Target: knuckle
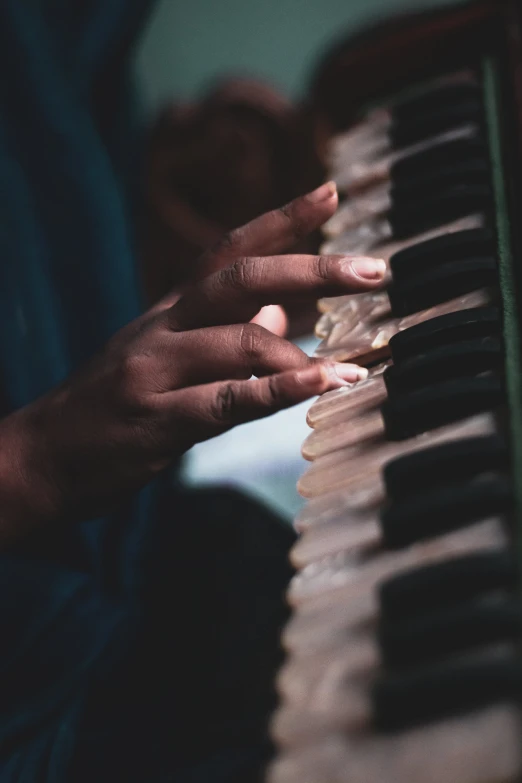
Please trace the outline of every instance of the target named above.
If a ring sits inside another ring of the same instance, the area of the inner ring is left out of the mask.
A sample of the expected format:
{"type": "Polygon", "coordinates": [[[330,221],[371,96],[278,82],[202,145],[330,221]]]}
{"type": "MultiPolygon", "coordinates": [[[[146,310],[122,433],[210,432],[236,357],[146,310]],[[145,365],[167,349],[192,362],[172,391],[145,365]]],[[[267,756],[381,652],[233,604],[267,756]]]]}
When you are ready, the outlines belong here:
{"type": "Polygon", "coordinates": [[[320,255],[321,256],[316,256],[313,265],[313,269],[314,277],[321,281],[326,281],[330,280],[331,276],[331,261],[328,256],[320,255]]]}
{"type": "Polygon", "coordinates": [[[151,420],[156,418],[156,406],[154,402],[154,397],[140,390],[124,389],[121,396],[122,410],[125,414],[127,418],[142,422],[151,420]]]}
{"type": "Polygon", "coordinates": [[[241,325],[239,335],[239,346],[242,353],[249,359],[257,359],[262,352],[266,339],[266,331],[259,325],[251,323],[241,325]]]}
{"type": "Polygon", "coordinates": [[[280,213],[285,219],[289,223],[292,234],[296,241],[305,237],[308,233],[305,223],[300,218],[296,210],[293,202],[292,202],[279,208],[280,213]]]}
{"type": "Polygon", "coordinates": [[[138,353],[128,353],[122,358],[121,365],[122,378],[126,385],[139,386],[147,376],[150,363],[150,358],[144,354],[138,353]]]}
{"type": "Polygon", "coordinates": [[[266,406],[269,408],[273,407],[277,405],[280,399],[280,385],[278,377],[275,375],[268,377],[267,381],[266,402],[266,406]]]}
{"type": "Polygon", "coordinates": [[[235,419],[238,406],[237,397],[237,385],[233,382],[228,382],[220,386],[213,400],[211,408],[211,415],[214,420],[221,424],[231,424],[235,419]]]}
{"type": "Polygon", "coordinates": [[[145,415],[150,413],[154,406],[153,402],[154,396],[148,387],[151,374],[150,357],[140,354],[130,354],[123,357],[120,367],[120,381],[119,385],[120,391],[120,399],[125,409],[137,415],[145,415]]]}
{"type": "Polygon", "coordinates": [[[220,241],[215,251],[217,255],[223,254],[230,255],[239,252],[244,240],[243,233],[244,233],[242,228],[237,228],[227,233],[226,233],[220,241]]]}
{"type": "Polygon", "coordinates": [[[239,258],[221,274],[221,283],[222,287],[231,289],[242,292],[248,291],[254,287],[258,276],[257,271],[257,266],[254,259],[248,258],[239,258]]]}

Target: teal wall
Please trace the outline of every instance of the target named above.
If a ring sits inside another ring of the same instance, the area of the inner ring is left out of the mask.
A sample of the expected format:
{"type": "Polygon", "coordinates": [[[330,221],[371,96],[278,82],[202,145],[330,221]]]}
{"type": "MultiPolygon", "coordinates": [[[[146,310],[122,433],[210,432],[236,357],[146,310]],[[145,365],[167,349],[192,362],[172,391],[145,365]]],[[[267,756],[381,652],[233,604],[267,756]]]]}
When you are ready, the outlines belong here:
{"type": "Polygon", "coordinates": [[[452,0],[420,0],[405,2],[398,0],[160,0],[143,39],[138,55],[138,74],[146,106],[152,111],[170,97],[185,99],[193,96],[217,75],[240,73],[261,76],[283,89],[288,95],[297,96],[302,91],[314,62],[323,49],[337,37],[369,19],[376,19],[397,8],[424,8],[449,4],[452,0]]]}

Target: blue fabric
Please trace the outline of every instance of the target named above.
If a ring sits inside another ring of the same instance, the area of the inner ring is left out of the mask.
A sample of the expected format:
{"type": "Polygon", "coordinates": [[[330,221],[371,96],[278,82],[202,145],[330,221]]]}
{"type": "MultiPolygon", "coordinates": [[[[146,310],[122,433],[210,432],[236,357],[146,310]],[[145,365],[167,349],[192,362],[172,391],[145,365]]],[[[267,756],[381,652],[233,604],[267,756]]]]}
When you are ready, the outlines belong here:
{"type": "MultiPolygon", "coordinates": [[[[87,0],[72,4],[64,0],[7,0],[0,4],[0,65],[2,72],[0,115],[1,226],[0,265],[0,375],[8,409],[16,409],[46,392],[97,351],[116,330],[140,313],[141,305],[129,215],[129,200],[96,123],[91,98],[96,79],[104,75],[113,52],[119,52],[149,4],[147,0],[87,0]]],[[[108,521],[82,525],[78,532],[95,568],[100,562],[99,537],[106,538],[108,521]]],[[[128,510],[127,527],[131,539],[144,535],[134,531],[148,520],[151,490],[147,490],[128,510]]],[[[131,554],[124,553],[125,570],[131,554]]]]}
{"type": "MultiPolygon", "coordinates": [[[[172,494],[160,485],[150,486],[109,517],[46,531],[0,558],[0,783],[244,783],[257,777],[257,767],[268,750],[264,733],[276,663],[279,631],[285,610],[281,598],[290,574],[286,554],[294,538],[288,528],[258,509],[227,494],[172,494]]],[[[56,385],[104,344],[116,330],[140,312],[141,304],[133,249],[131,171],[139,168],[128,105],[130,79],[126,68],[132,39],[144,20],[149,0],[0,0],[0,395],[2,414],[26,404],[56,385]]]]}
{"type": "Polygon", "coordinates": [[[7,230],[2,243],[2,274],[12,276],[1,283],[2,292],[12,298],[10,306],[18,316],[16,321],[2,319],[2,359],[9,398],[15,406],[26,403],[63,378],[69,370],[92,354],[115,330],[138,314],[140,306],[130,231],[123,193],[93,119],[90,100],[94,71],[92,38],[99,43],[102,62],[112,29],[117,27],[125,2],[104,2],[108,22],[98,9],[100,35],[88,28],[87,42],[77,42],[73,65],[66,70],[64,64],[72,58],[65,44],[59,45],[44,18],[28,0],[6,0],[0,7],[0,41],[2,73],[2,158],[8,178],[3,194],[2,214],[20,227],[16,233],[7,230]],[[28,223],[32,228],[29,243],[24,228],[28,223]],[[34,368],[34,357],[39,357],[39,366],[34,368]]]}
{"type": "MultiPolygon", "coordinates": [[[[105,122],[105,138],[91,101],[94,85],[110,67],[115,52],[121,58],[149,3],[145,0],[1,0],[0,11],[0,365],[2,401],[9,412],[44,394],[96,351],[117,329],[140,313],[141,303],[135,265],[129,203],[116,162],[110,156],[110,123],[105,122]]],[[[0,781],[64,782],[76,742],[75,730],[87,691],[128,646],[138,629],[140,581],[156,506],[155,488],[148,488],[115,515],[73,526],[46,548],[0,556],[0,781]]],[[[119,95],[126,95],[123,68],[119,95]]],[[[122,127],[126,120],[119,114],[112,119],[122,127]]]]}
{"type": "MultiPolygon", "coordinates": [[[[0,557],[0,783],[243,783],[257,778],[258,765],[270,749],[266,741],[266,719],[273,697],[271,688],[278,659],[278,634],[285,610],[281,598],[290,574],[286,554],[294,538],[288,528],[247,502],[225,494],[166,493],[165,486],[150,486],[110,516],[46,531],[0,557]]],[[[118,328],[140,313],[141,303],[133,247],[132,220],[133,196],[128,187],[139,167],[129,103],[128,61],[132,40],[146,16],[149,0],[0,0],[0,416],[44,394],[99,349],[118,328]]]]}

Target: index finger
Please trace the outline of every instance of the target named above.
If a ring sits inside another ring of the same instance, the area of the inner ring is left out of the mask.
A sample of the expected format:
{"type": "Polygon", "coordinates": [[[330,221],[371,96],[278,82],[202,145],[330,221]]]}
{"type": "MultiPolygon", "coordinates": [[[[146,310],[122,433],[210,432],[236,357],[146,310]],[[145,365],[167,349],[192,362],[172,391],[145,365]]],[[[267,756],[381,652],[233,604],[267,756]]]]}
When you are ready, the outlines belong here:
{"type": "Polygon", "coordinates": [[[337,208],[338,198],[335,182],[327,182],[312,192],[296,199],[284,206],[264,214],[245,225],[228,233],[216,247],[205,252],[200,258],[196,272],[197,279],[218,271],[240,257],[274,255],[282,252],[318,228],[331,217],[337,208]]]}
{"type": "Polygon", "coordinates": [[[170,329],[181,331],[209,326],[238,323],[250,321],[264,305],[281,304],[325,296],[335,296],[375,290],[382,285],[386,268],[385,260],[352,256],[323,256],[290,255],[258,258],[252,257],[242,259],[197,283],[164,315],[170,329]]]}

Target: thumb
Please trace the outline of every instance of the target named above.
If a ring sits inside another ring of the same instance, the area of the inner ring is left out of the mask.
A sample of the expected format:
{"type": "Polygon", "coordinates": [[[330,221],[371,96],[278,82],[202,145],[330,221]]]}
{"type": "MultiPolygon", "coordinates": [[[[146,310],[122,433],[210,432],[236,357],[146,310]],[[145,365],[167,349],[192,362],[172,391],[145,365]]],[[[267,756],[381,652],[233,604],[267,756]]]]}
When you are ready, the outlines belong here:
{"type": "Polygon", "coordinates": [[[262,308],[254,317],[251,322],[259,325],[276,335],[282,337],[286,335],[288,327],[288,320],[284,309],[278,305],[269,305],[262,308]]]}

